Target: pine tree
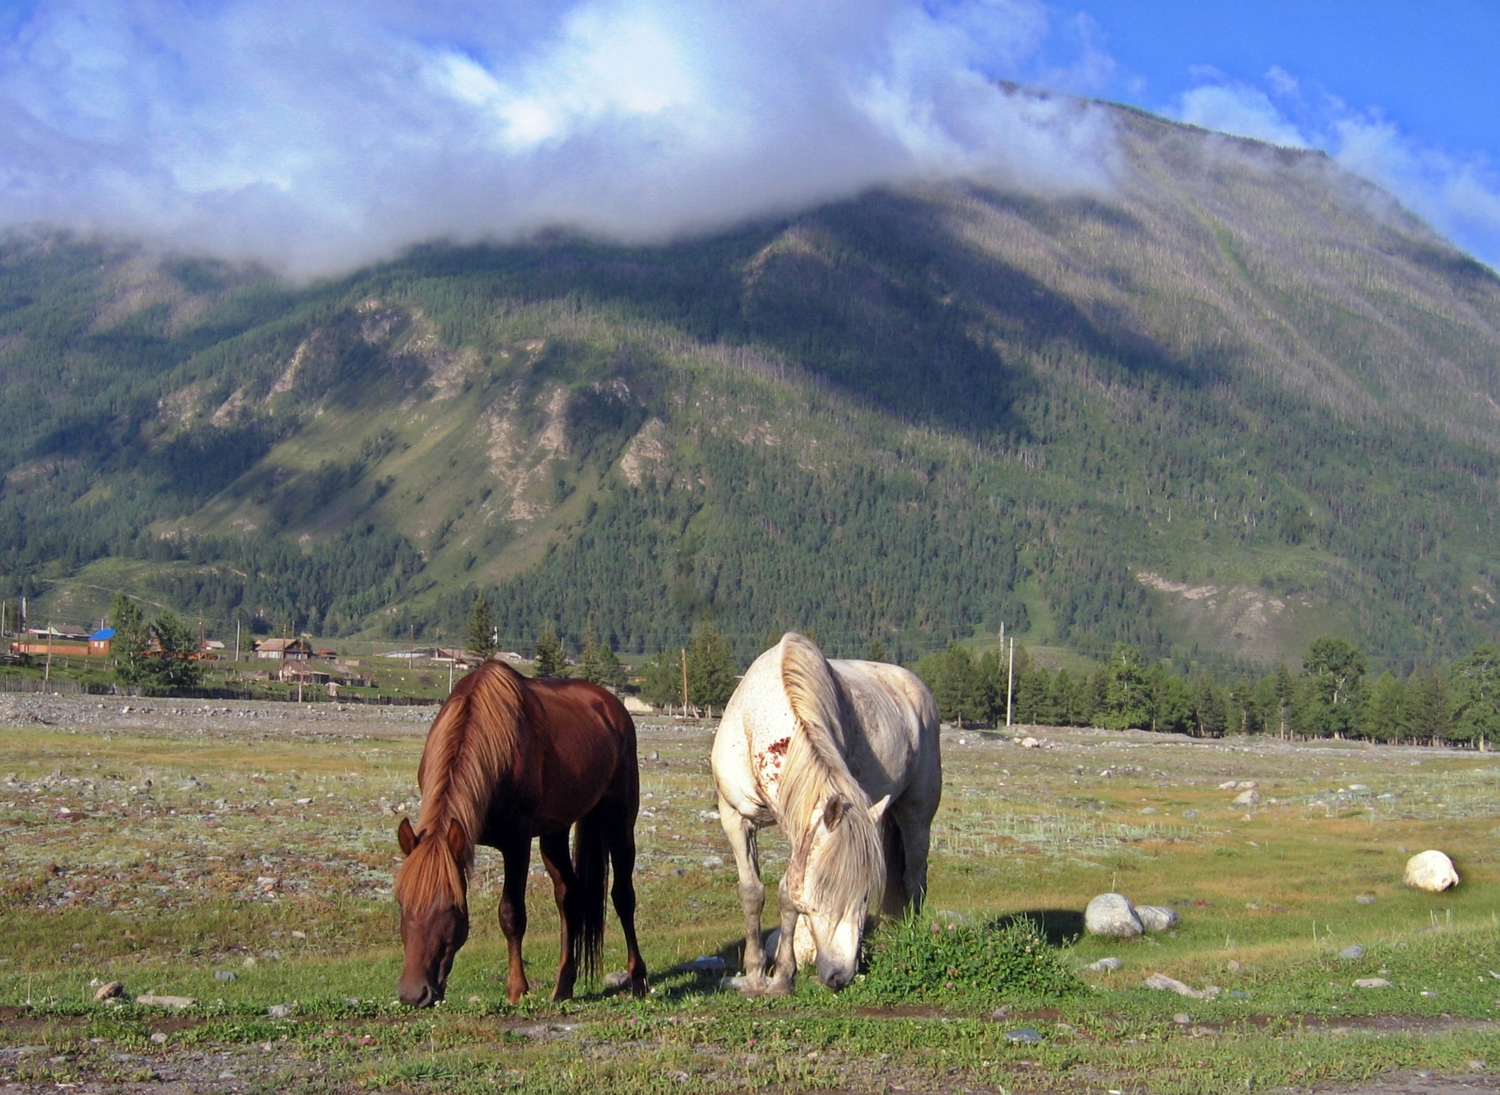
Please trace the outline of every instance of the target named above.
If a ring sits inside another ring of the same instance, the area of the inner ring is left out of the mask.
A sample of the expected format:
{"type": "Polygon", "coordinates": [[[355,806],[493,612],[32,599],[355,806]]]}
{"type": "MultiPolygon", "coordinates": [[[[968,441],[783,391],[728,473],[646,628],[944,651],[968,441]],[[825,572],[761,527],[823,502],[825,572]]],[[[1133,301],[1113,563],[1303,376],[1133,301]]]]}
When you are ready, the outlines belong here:
{"type": "Polygon", "coordinates": [[[1446,683],[1436,668],[1417,668],[1408,680],[1408,723],[1412,737],[1436,744],[1447,738],[1452,723],[1446,683]]]}
{"type": "Polygon", "coordinates": [[[564,650],[558,638],[556,630],[552,622],[548,620],[537,640],[534,660],[536,676],[540,678],[557,678],[566,675],[566,666],[564,650]]]}
{"type": "Polygon", "coordinates": [[[1452,721],[1451,734],[1453,740],[1483,744],[1500,736],[1500,644],[1483,644],[1470,654],[1454,663],[1450,673],[1452,721]]]}
{"type": "Polygon", "coordinates": [[[117,675],[122,683],[132,685],[144,683],[146,673],[145,659],[149,636],[143,615],[138,607],[125,594],[118,594],[112,604],[111,621],[115,633],[111,648],[114,655],[117,675]]]}
{"type": "Polygon", "coordinates": [[[865,653],[865,660],[879,662],[884,662],[888,660],[886,648],[882,640],[877,636],[870,641],[865,653]]]}
{"type": "Polygon", "coordinates": [[[625,684],[623,668],[617,656],[608,644],[601,644],[597,639],[591,619],[586,626],[580,658],[580,669],[584,679],[604,687],[619,688],[625,684]]]}
{"type": "Polygon", "coordinates": [[[733,693],[736,683],[736,669],[732,653],[727,642],[712,621],[704,623],[695,633],[687,650],[687,666],[689,701],[694,705],[721,709],[733,693]]]}
{"type": "Polygon", "coordinates": [[[1119,730],[1132,728],[1143,729],[1150,725],[1149,693],[1146,687],[1145,671],[1140,650],[1125,643],[1116,643],[1108,665],[1100,671],[1104,676],[1105,696],[1102,722],[1105,728],[1119,730]]]}
{"type": "Polygon", "coordinates": [[[466,649],[472,656],[481,661],[487,659],[496,652],[495,627],[487,601],[482,593],[477,595],[468,622],[466,644],[466,649]]]}
{"type": "Polygon", "coordinates": [[[1082,726],[1087,721],[1083,713],[1083,691],[1073,680],[1065,667],[1059,671],[1053,682],[1053,706],[1057,714],[1060,726],[1082,726]]]}
{"type": "Polygon", "coordinates": [[[1406,686],[1386,670],[1376,681],[1371,692],[1366,720],[1366,732],[1375,740],[1390,743],[1397,742],[1408,733],[1408,694],[1406,686]]]}
{"type": "Polygon", "coordinates": [[[1219,688],[1207,673],[1200,673],[1194,681],[1191,690],[1191,696],[1195,733],[1202,737],[1221,737],[1226,728],[1226,704],[1219,688]]]}
{"type": "Polygon", "coordinates": [[[1364,680],[1366,660],[1359,648],[1343,639],[1325,636],[1314,640],[1304,660],[1299,692],[1298,717],[1299,728],[1310,737],[1352,737],[1357,732],[1367,690],[1364,680]]]}
{"type": "Polygon", "coordinates": [[[191,627],[180,621],[169,610],[164,610],[148,627],[150,648],[144,658],[144,682],[162,688],[176,690],[197,687],[202,680],[202,664],[189,656],[196,650],[196,638],[191,627]]]}

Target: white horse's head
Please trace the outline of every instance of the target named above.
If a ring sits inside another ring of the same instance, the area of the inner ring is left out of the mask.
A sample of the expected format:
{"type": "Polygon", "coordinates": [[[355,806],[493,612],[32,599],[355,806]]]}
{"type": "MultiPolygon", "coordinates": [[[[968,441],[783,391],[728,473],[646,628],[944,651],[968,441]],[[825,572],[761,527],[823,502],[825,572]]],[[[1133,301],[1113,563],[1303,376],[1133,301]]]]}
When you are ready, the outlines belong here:
{"type": "Polygon", "coordinates": [[[786,874],[788,896],[807,923],[815,953],[814,960],[818,978],[827,987],[836,991],[850,984],[857,971],[864,928],[873,903],[878,902],[885,888],[885,864],[880,822],[891,798],[887,795],[873,805],[861,805],[836,792],[825,800],[800,838],[786,874]]]}

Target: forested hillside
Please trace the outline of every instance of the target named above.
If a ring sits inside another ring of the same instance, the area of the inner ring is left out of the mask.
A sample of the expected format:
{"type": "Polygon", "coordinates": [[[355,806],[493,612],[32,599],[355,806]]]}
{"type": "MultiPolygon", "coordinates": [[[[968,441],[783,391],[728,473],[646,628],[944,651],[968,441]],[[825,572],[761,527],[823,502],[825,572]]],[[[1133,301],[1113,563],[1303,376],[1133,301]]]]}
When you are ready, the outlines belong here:
{"type": "Polygon", "coordinates": [[[1314,634],[1339,633],[1397,669],[1500,637],[1495,517],[1500,468],[1500,279],[1320,155],[1238,141],[1117,108],[1117,184],[1093,197],[1040,201],[965,182],[875,194],[714,238],[654,248],[618,248],[558,235],[511,247],[427,246],[391,264],[304,287],[253,269],[153,256],[128,244],[39,235],[10,238],[0,251],[0,594],[83,617],[121,588],[209,621],[328,634],[459,636],[476,591],[485,591],[507,646],[525,645],[551,620],[575,650],[588,623],[618,650],[653,651],[682,642],[697,622],[712,617],[742,657],[788,626],[811,631],[834,652],[861,653],[873,639],[906,660],[1002,622],[1027,639],[1101,655],[1119,641],[1176,658],[1295,659],[1314,634]]]}

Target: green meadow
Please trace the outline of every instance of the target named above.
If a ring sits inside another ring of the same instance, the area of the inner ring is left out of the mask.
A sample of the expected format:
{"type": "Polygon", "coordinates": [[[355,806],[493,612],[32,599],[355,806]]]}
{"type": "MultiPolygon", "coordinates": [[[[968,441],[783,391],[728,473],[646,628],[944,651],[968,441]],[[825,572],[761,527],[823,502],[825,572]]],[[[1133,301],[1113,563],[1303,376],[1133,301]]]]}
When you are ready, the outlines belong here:
{"type": "MultiPolygon", "coordinates": [[[[9,706],[0,748],[0,1078],[40,1091],[63,1085],[179,1084],[183,1090],[894,1091],[1222,1092],[1353,1085],[1414,1070],[1466,1076],[1500,1064],[1500,886],[1495,863],[1500,765],[1490,753],[1032,728],[1035,746],[989,731],[944,731],[945,798],[935,824],[928,905],[919,920],[872,936],[870,972],[838,997],[805,978],[789,1000],[744,1000],[698,959],[720,957],[737,972],[740,920],[732,861],[717,821],[708,762],[711,725],[642,721],[637,920],[655,991],[639,1002],[591,985],[566,1005],[546,1001],[556,957],[556,909],[534,857],[526,954],[534,995],[513,1009],[504,1000],[505,946],[497,925],[500,857],[482,849],[471,886],[472,936],[457,960],[444,1004],[416,1014],[393,1002],[400,951],[391,887],[397,820],[417,810],[415,771],[430,710],[290,712],[294,705],[138,701],[130,712],[83,697],[9,706]],[[1176,929],[1126,942],[1077,937],[1087,900],[1108,890],[1179,911],[1176,929]],[[1456,891],[1428,896],[1401,885],[1406,858],[1429,847],[1448,851],[1464,880],[1456,891]],[[971,974],[1028,933],[1002,927],[1030,919],[1046,941],[1032,957],[1052,978],[971,974]],[[883,965],[896,953],[940,972],[926,981],[893,978],[883,965]],[[1143,987],[1158,972],[1187,984],[1201,999],[1143,987]],[[1228,782],[1256,782],[1260,802],[1236,807],[1228,782]],[[95,1002],[96,984],[121,981],[127,1002],[95,1002]],[[182,1009],[140,1003],[141,994],[191,998],[182,1009]],[[1110,955],[1122,961],[1113,973],[1088,968],[1110,955]]],[[[773,831],[763,841],[768,882],[780,875],[786,846],[773,831]]],[[[617,924],[610,920],[605,967],[624,968],[617,924]]]]}

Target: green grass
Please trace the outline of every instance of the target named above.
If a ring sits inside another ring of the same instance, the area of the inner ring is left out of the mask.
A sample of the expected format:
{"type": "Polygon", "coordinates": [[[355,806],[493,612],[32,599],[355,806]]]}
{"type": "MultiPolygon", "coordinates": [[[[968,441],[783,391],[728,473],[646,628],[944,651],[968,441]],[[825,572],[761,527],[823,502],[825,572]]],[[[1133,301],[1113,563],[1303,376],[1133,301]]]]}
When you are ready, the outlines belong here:
{"type": "MultiPolygon", "coordinates": [[[[390,889],[396,819],[415,810],[414,776],[423,722],[199,719],[189,704],[97,729],[33,726],[1,729],[0,816],[8,865],[0,896],[0,1049],[39,1046],[5,1065],[19,1081],[54,1084],[171,1073],[205,1053],[270,1089],[361,1085],[419,1091],[736,1090],[953,1090],[1210,1092],[1360,1081],[1398,1067],[1466,1073],[1472,1061],[1500,1062],[1500,935],[1495,844],[1500,768],[1490,756],[1423,750],[1198,742],[1094,731],[1047,732],[1048,747],[1025,749],[974,733],[945,737],[945,795],[935,828],[927,911],[872,935],[864,979],[836,997],[805,976],[787,1000],[746,1000],[680,964],[714,953],[737,965],[741,916],[707,771],[708,732],[667,725],[643,728],[638,922],[655,992],[641,1002],[588,989],[569,1005],[545,1001],[556,959],[555,916],[545,876],[531,876],[526,952],[534,993],[514,1009],[504,1002],[505,947],[496,922],[499,857],[482,849],[472,883],[473,935],[456,962],[446,1003],[429,1013],[407,1013],[391,999],[401,956],[390,889]],[[1176,931],[1134,942],[1074,939],[1084,903],[1109,889],[1180,910],[1176,931]],[[1401,887],[1402,847],[1448,849],[1465,880],[1457,891],[1433,897],[1401,887]],[[92,981],[114,979],[129,991],[193,996],[186,1012],[94,1003],[92,981]],[[1198,1001],[1141,987],[1157,971],[1220,994],[1198,1001]],[[1217,785],[1228,779],[1258,779],[1263,803],[1248,816],[1217,785]],[[1086,969],[1107,954],[1123,960],[1118,973],[1086,969]],[[1041,1044],[1010,1041],[1007,1031],[1034,1028],[1041,1044]],[[1354,980],[1378,975],[1389,988],[1357,989],[1354,980]],[[1337,957],[1352,942],[1367,948],[1357,961],[1337,957]]],[[[773,831],[763,842],[767,881],[780,875],[786,847],[773,831]]],[[[623,968],[618,929],[610,923],[605,968],[623,968]]]]}

